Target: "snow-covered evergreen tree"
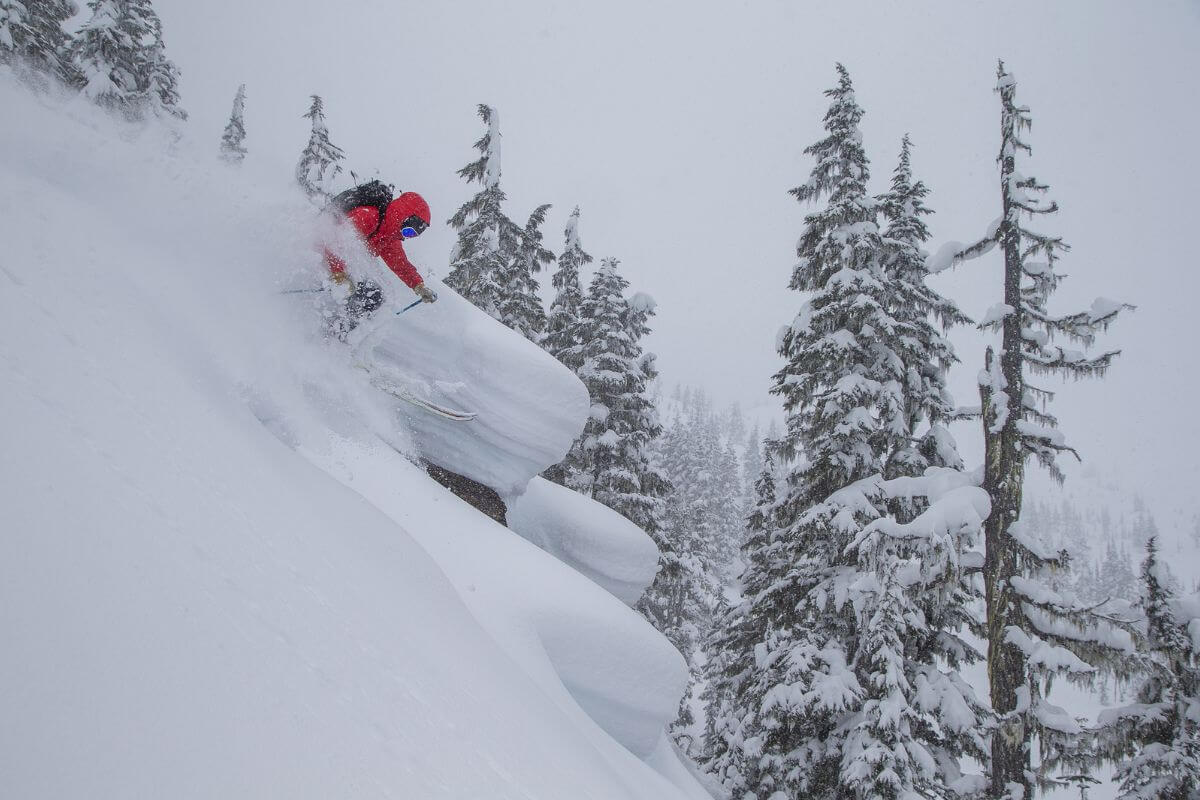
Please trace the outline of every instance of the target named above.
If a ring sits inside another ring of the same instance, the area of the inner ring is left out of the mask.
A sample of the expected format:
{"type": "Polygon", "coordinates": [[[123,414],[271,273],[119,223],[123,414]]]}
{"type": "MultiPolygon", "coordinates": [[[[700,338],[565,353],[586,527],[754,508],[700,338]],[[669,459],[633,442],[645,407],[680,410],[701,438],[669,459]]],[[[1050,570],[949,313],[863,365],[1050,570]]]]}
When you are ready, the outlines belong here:
{"type": "Polygon", "coordinates": [[[75,39],[72,50],[75,63],[80,73],[84,93],[100,105],[120,113],[130,120],[142,120],[149,114],[170,119],[186,119],[186,112],[180,107],[177,86],[179,70],[167,57],[162,32],[162,23],[149,0],[91,0],[88,5],[93,14],[75,39]]]}
{"type": "Polygon", "coordinates": [[[244,143],[246,135],[244,123],[245,84],[240,84],[234,99],[231,115],[223,134],[220,147],[220,157],[229,164],[240,164],[244,159],[247,152],[244,143]]]}
{"type": "Polygon", "coordinates": [[[17,0],[0,0],[0,64],[11,65],[29,46],[32,35],[29,23],[29,13],[25,5],[17,0]]]}
{"type": "Polygon", "coordinates": [[[540,342],[546,330],[546,314],[541,302],[539,281],[535,275],[555,260],[553,253],[544,246],[541,228],[550,205],[545,203],[533,211],[519,239],[513,246],[515,253],[511,258],[504,282],[504,292],[500,294],[498,302],[498,319],[536,344],[540,342]]]}
{"type": "Polygon", "coordinates": [[[79,9],[69,0],[0,0],[0,63],[14,67],[20,75],[43,87],[47,85],[45,79],[50,76],[67,85],[75,85],[80,77],[71,60],[69,51],[70,37],[63,26],[79,9]]]}
{"type": "Polygon", "coordinates": [[[342,170],[341,163],[345,157],[343,151],[331,142],[326,124],[322,98],[314,93],[311,97],[311,105],[309,111],[303,116],[311,121],[311,131],[309,140],[298,161],[295,174],[298,183],[310,197],[324,197],[328,195],[330,186],[342,170]]]}
{"type": "Polygon", "coordinates": [[[462,206],[449,221],[459,236],[451,256],[450,271],[445,282],[468,300],[495,318],[509,324],[504,317],[507,299],[515,287],[509,285],[511,267],[522,238],[522,230],[505,215],[502,207],[506,197],[500,186],[501,170],[501,148],[498,113],[493,108],[480,104],[477,112],[487,127],[486,134],[473,145],[480,153],[480,157],[457,172],[468,182],[481,184],[479,192],[462,206]]]}
{"type": "Polygon", "coordinates": [[[142,77],[141,41],[150,33],[149,28],[136,25],[128,0],[91,0],[88,5],[92,15],[76,36],[73,48],[74,60],[81,72],[84,93],[99,105],[122,113],[130,118],[139,118],[143,109],[144,97],[140,81],[142,77]]]}
{"type": "Polygon", "coordinates": [[[1087,598],[1089,602],[1104,603],[1114,600],[1123,600],[1135,596],[1137,587],[1137,580],[1133,572],[1128,552],[1119,547],[1111,538],[1106,544],[1104,557],[1097,566],[1094,584],[1094,595],[1087,598]]]}
{"type": "Polygon", "coordinates": [[[698,668],[697,653],[712,624],[712,615],[718,606],[723,587],[729,582],[733,556],[740,544],[744,523],[740,514],[741,488],[738,482],[736,457],[720,436],[721,420],[714,415],[702,392],[693,392],[665,433],[655,444],[654,450],[672,490],[664,498],[664,537],[684,561],[696,591],[692,597],[676,597],[672,617],[677,620],[672,640],[694,668],[698,668]]]}
{"type": "Polygon", "coordinates": [[[1122,755],[1116,775],[1122,800],[1197,800],[1200,796],[1200,651],[1190,630],[1199,621],[1200,603],[1177,600],[1169,573],[1159,559],[1157,539],[1152,537],[1146,545],[1147,555],[1141,570],[1141,598],[1138,609],[1143,613],[1147,650],[1141,660],[1143,675],[1135,703],[1101,713],[1098,734],[1102,749],[1122,755]]]}
{"type": "Polygon", "coordinates": [[[911,142],[907,135],[903,138],[899,162],[893,174],[891,189],[879,198],[880,209],[888,224],[883,236],[883,259],[890,295],[889,315],[896,326],[892,333],[893,351],[904,365],[899,384],[888,386],[891,394],[881,408],[883,425],[890,436],[910,437],[896,446],[891,446],[885,476],[921,475],[928,466],[961,468],[961,462],[947,426],[956,414],[946,386],[946,372],[956,359],[951,345],[942,332],[949,327],[970,322],[954,303],[930,288],[925,282],[927,253],[922,249],[930,234],[923,218],[932,212],[923,204],[929,189],[920,181],[913,181],[911,165],[911,142]]]}
{"type": "Polygon", "coordinates": [[[563,463],[568,485],[615,510],[642,528],[655,542],[660,552],[659,572],[636,607],[673,641],[679,641],[679,633],[686,622],[679,612],[679,598],[694,593],[691,570],[664,534],[662,498],[671,487],[652,455],[651,443],[663,432],[647,387],[656,374],[653,356],[643,352],[640,340],[649,332],[648,321],[655,308],[648,297],[636,298],[632,304],[624,295],[629,283],[619,274],[617,259],[603,259],[591,282],[580,310],[581,365],[578,372],[591,397],[591,411],[583,432],[563,463]]]}
{"type": "Polygon", "coordinates": [[[985,485],[993,510],[987,521],[985,576],[987,603],[988,672],[992,705],[1001,722],[991,744],[991,794],[996,797],[1030,797],[1035,783],[1053,783],[1052,771],[1063,764],[1084,772],[1099,755],[1077,750],[1079,731],[1072,714],[1046,702],[1048,684],[1056,674],[1089,683],[1099,668],[1124,669],[1122,662],[1132,650],[1131,638],[1118,621],[1100,617],[1051,586],[1051,573],[1065,568],[1065,559],[1036,540],[1020,521],[1025,465],[1031,456],[1059,480],[1058,454],[1073,452],[1057,429],[1057,420],[1044,407],[1052,394],[1029,383],[1027,374],[1056,374],[1077,378],[1102,375],[1117,354],[1116,350],[1092,357],[1054,343],[1055,339],[1078,343],[1086,349],[1123,308],[1122,304],[1098,299],[1088,311],[1059,316],[1051,315],[1046,304],[1062,278],[1056,263],[1067,246],[1061,238],[1032,231],[1022,218],[1054,213],[1058,206],[1040,197],[1049,187],[1022,173],[1017,158],[1032,151],[1022,137],[1032,124],[1028,109],[1015,102],[1016,80],[1000,63],[997,87],[1001,100],[1001,147],[999,157],[1003,215],[986,237],[957,254],[957,260],[975,257],[1000,246],[1004,257],[1004,301],[991,309],[981,327],[1001,332],[999,353],[989,348],[980,378],[985,444],[985,485]],[[1031,747],[1036,740],[1041,750],[1040,771],[1033,772],[1031,747]]]}
{"type": "Polygon", "coordinates": [[[742,505],[742,519],[747,519],[753,511],[756,501],[755,482],[765,463],[762,445],[762,436],[757,423],[750,432],[742,451],[741,468],[745,486],[742,505]]]}
{"type": "Polygon", "coordinates": [[[581,279],[581,270],[593,261],[592,257],[582,249],[578,230],[580,210],[577,206],[569,218],[564,234],[565,241],[563,250],[557,261],[557,268],[551,280],[556,293],[549,310],[546,335],[543,342],[545,349],[563,364],[577,372],[581,363],[580,314],[583,298],[581,279]]]}
{"type": "MultiPolygon", "coordinates": [[[[745,600],[724,618],[733,629],[717,637],[735,664],[712,693],[730,698],[713,728],[731,732],[710,756],[732,790],[759,797],[943,797],[966,785],[958,759],[983,753],[982,708],[956,670],[979,656],[961,636],[977,589],[968,572],[979,565],[973,547],[987,509],[986,498],[967,474],[948,466],[932,466],[924,475],[888,477],[889,466],[922,466],[909,454],[923,433],[911,426],[936,419],[945,399],[936,381],[949,353],[938,338],[913,336],[914,317],[892,315],[904,280],[922,292],[923,269],[906,276],[898,250],[920,244],[920,235],[881,235],[876,221],[880,205],[867,194],[868,164],[858,126],[861,116],[847,71],[838,64],[839,85],[828,91],[827,137],[806,149],[816,162],[808,182],[792,192],[800,202],[828,202],[806,217],[790,288],[812,293],[778,343],[786,365],[776,374],[772,391],[783,398],[788,426],[775,454],[792,462],[784,497],[774,505],[767,531],[753,533],[746,545],[745,600]]],[[[939,461],[958,466],[952,439],[937,436],[939,461]]],[[[912,209],[892,223],[912,226],[912,209]]]]}
{"type": "Polygon", "coordinates": [[[136,13],[144,15],[149,32],[149,38],[145,45],[145,83],[146,105],[153,114],[164,120],[187,120],[187,113],[180,105],[180,98],[177,85],[180,75],[178,68],[166,55],[161,20],[151,7],[150,0],[134,0],[131,4],[136,13]]]}
{"type": "Polygon", "coordinates": [[[649,471],[647,446],[662,431],[647,395],[647,378],[641,345],[630,329],[631,309],[624,293],[629,284],[618,272],[619,261],[609,258],[603,260],[593,278],[581,309],[583,349],[583,362],[578,374],[588,389],[592,410],[582,436],[575,448],[583,465],[577,489],[621,513],[650,533],[661,528],[661,498],[642,489],[641,477],[649,471]]]}
{"type": "MultiPolygon", "coordinates": [[[[702,762],[733,798],[744,798],[751,786],[758,782],[758,759],[762,756],[767,726],[779,724],[777,718],[761,716],[746,698],[764,696],[763,681],[767,665],[758,656],[767,654],[766,644],[774,638],[770,620],[757,612],[749,601],[723,607],[706,642],[709,657],[705,665],[707,722],[702,762]]],[[[748,560],[742,591],[745,598],[762,596],[767,587],[762,581],[773,579],[770,563],[772,548],[779,546],[775,538],[777,507],[776,467],[771,448],[767,446],[761,471],[755,483],[754,508],[748,519],[744,551],[748,560]]]]}

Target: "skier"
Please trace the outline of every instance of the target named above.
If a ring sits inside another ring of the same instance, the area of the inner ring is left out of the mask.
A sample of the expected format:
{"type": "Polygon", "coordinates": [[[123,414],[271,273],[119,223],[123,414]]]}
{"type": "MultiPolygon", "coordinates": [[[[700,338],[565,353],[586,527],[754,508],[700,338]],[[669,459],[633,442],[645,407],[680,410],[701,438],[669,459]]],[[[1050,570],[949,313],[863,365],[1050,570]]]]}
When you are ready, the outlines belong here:
{"type": "MultiPolygon", "coordinates": [[[[421,275],[407,257],[403,245],[404,240],[415,238],[427,229],[432,218],[428,203],[416,192],[406,192],[390,200],[391,191],[377,181],[343,192],[333,200],[333,207],[344,212],[372,255],[380,257],[396,276],[415,292],[422,301],[429,303],[437,301],[437,294],[425,284],[421,275]],[[386,195],[372,195],[372,190],[386,191],[386,195]]],[[[370,280],[354,281],[348,274],[345,261],[326,246],[325,256],[333,282],[349,290],[346,319],[339,322],[339,334],[343,336],[355,327],[362,317],[375,311],[383,303],[383,292],[378,284],[370,280]]]]}

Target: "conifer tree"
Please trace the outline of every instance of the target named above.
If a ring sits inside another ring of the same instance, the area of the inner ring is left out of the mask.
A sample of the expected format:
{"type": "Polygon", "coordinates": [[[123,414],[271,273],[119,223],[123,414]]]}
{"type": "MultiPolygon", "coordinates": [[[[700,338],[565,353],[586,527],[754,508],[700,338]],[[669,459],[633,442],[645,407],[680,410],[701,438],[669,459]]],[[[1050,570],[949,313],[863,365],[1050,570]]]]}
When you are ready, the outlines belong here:
{"type": "Polygon", "coordinates": [[[0,0],[0,63],[15,67],[22,76],[33,80],[44,89],[46,77],[52,77],[67,85],[76,85],[80,76],[71,61],[69,52],[70,38],[63,26],[79,9],[69,0],[0,0]]]}
{"type": "Polygon", "coordinates": [[[144,15],[150,34],[144,53],[145,63],[144,67],[146,103],[149,109],[159,118],[167,120],[187,120],[187,113],[181,106],[177,85],[180,73],[175,64],[167,58],[161,20],[151,7],[150,0],[133,0],[131,7],[138,13],[144,15]]]}
{"type": "Polygon", "coordinates": [[[186,112],[180,107],[177,86],[179,70],[166,56],[161,21],[149,0],[90,0],[91,15],[72,45],[73,58],[78,68],[84,93],[100,105],[133,120],[145,119],[148,113],[167,119],[186,119],[186,112]]]}
{"type": "Polygon", "coordinates": [[[140,82],[144,79],[141,43],[151,32],[144,24],[145,20],[132,14],[129,0],[92,0],[87,4],[93,13],[77,35],[73,47],[74,59],[81,72],[84,93],[99,105],[122,114],[131,119],[141,118],[144,108],[144,93],[140,82]]]}
{"type": "Polygon", "coordinates": [[[534,210],[519,238],[512,246],[513,252],[498,303],[498,319],[533,342],[539,343],[546,330],[546,316],[539,293],[540,287],[536,274],[555,260],[553,253],[542,244],[543,238],[541,228],[550,205],[545,203],[534,210]]]}
{"type": "Polygon", "coordinates": [[[923,218],[932,212],[923,203],[929,191],[922,181],[913,181],[910,138],[905,134],[890,190],[878,198],[881,211],[888,224],[883,234],[883,264],[890,291],[889,315],[894,322],[894,351],[904,365],[899,382],[888,387],[890,394],[882,405],[884,428],[910,438],[892,447],[884,470],[886,477],[921,475],[928,466],[960,468],[962,464],[947,426],[956,413],[946,386],[946,371],[957,360],[952,347],[941,331],[970,321],[954,303],[931,289],[925,282],[927,253],[922,249],[930,234],[923,218]]]}
{"type": "Polygon", "coordinates": [[[246,136],[244,120],[245,84],[240,84],[234,99],[231,115],[223,134],[220,147],[220,158],[230,164],[240,164],[244,159],[247,152],[243,143],[246,136]]]}
{"type": "Polygon", "coordinates": [[[1017,159],[1032,152],[1023,137],[1032,125],[1028,108],[1015,102],[1016,81],[1000,62],[996,90],[1001,98],[1001,146],[998,158],[1003,216],[986,237],[957,254],[956,261],[976,257],[999,245],[1004,262],[1004,299],[990,310],[981,327],[1001,332],[999,353],[988,348],[980,381],[985,442],[985,486],[993,509],[987,521],[984,576],[987,600],[988,671],[992,706],[1001,721],[991,743],[991,794],[996,797],[1030,797],[1035,783],[1053,785],[1052,769],[1092,757],[1077,751],[1079,729],[1069,713],[1046,702],[1049,681],[1057,674],[1088,684],[1099,667],[1121,671],[1133,644],[1120,622],[1091,613],[1072,597],[1049,588],[1050,573],[1065,568],[1065,555],[1047,550],[1020,522],[1026,462],[1031,456],[1058,480],[1063,478],[1056,459],[1061,452],[1075,453],[1057,430],[1057,419],[1044,409],[1053,394],[1029,383],[1029,373],[1062,375],[1076,378],[1102,376],[1119,352],[1114,350],[1092,357],[1053,342],[1057,339],[1089,346],[1125,306],[1100,299],[1087,311],[1061,316],[1050,315],[1046,304],[1063,277],[1056,264],[1068,247],[1060,238],[1030,230],[1024,218],[1055,213],[1057,205],[1042,198],[1048,186],[1022,173],[1017,159]],[[1041,744],[1041,770],[1033,773],[1030,747],[1035,740],[1041,744]]]}
{"type": "Polygon", "coordinates": [[[1102,712],[1096,734],[1101,745],[1096,749],[1122,755],[1115,775],[1122,800],[1196,800],[1200,795],[1200,652],[1188,630],[1195,625],[1200,608],[1195,602],[1183,603],[1176,596],[1170,574],[1159,558],[1157,538],[1151,538],[1146,545],[1147,556],[1141,567],[1141,596],[1136,609],[1141,612],[1146,647],[1140,658],[1141,679],[1135,703],[1102,712]]]}
{"type": "Polygon", "coordinates": [[[580,271],[593,261],[592,257],[582,249],[578,230],[580,209],[576,206],[569,219],[564,234],[564,248],[557,261],[557,268],[551,281],[556,293],[550,307],[547,322],[547,331],[543,344],[546,350],[562,363],[577,372],[581,364],[580,311],[583,299],[580,271]]]}
{"type": "Polygon", "coordinates": [[[10,65],[28,48],[32,35],[29,23],[29,16],[26,6],[17,0],[0,0],[0,64],[10,65]]]}
{"type": "Polygon", "coordinates": [[[895,314],[897,291],[922,292],[923,269],[906,276],[898,253],[921,238],[878,229],[879,204],[867,194],[868,166],[858,126],[861,116],[847,71],[838,64],[839,85],[826,93],[832,102],[825,119],[827,137],[806,149],[816,162],[808,182],[792,192],[800,202],[827,202],[806,217],[790,288],[812,293],[779,341],[785,366],[776,374],[772,391],[783,398],[788,428],[772,454],[792,462],[784,495],[775,505],[765,532],[754,532],[746,544],[745,600],[724,619],[734,629],[718,636],[749,672],[728,671],[713,693],[731,698],[713,728],[734,732],[711,756],[734,790],[761,797],[843,798],[945,796],[963,782],[958,760],[963,754],[982,755],[982,707],[956,670],[979,657],[960,633],[971,621],[973,545],[987,510],[986,496],[961,471],[949,437],[939,441],[939,460],[951,466],[930,466],[921,477],[888,477],[889,465],[921,466],[907,454],[923,434],[912,426],[937,417],[941,393],[922,390],[935,383],[946,353],[912,335],[915,318],[895,314]]]}
{"type": "Polygon", "coordinates": [[[503,317],[506,300],[512,288],[508,284],[511,266],[523,233],[505,214],[502,207],[506,197],[500,186],[501,170],[501,148],[498,113],[491,107],[481,104],[477,112],[487,127],[486,133],[473,145],[480,153],[479,158],[459,170],[458,174],[468,182],[481,184],[478,193],[461,207],[449,221],[458,234],[446,282],[466,299],[498,320],[508,323],[503,317]]]}
{"type": "Polygon", "coordinates": [[[342,170],[341,163],[345,157],[343,151],[331,143],[325,120],[322,97],[314,94],[311,98],[311,107],[304,117],[311,120],[311,131],[310,138],[298,162],[296,169],[296,180],[310,198],[326,197],[329,193],[329,188],[342,170]]]}
{"type": "Polygon", "coordinates": [[[592,281],[581,311],[583,323],[583,363],[578,374],[590,393],[592,410],[577,449],[585,466],[578,489],[622,514],[649,533],[660,528],[661,501],[657,495],[643,491],[640,479],[649,472],[648,445],[662,431],[647,395],[647,375],[641,345],[630,329],[631,309],[624,295],[628,283],[617,271],[619,261],[609,258],[603,260],[592,281]]]}

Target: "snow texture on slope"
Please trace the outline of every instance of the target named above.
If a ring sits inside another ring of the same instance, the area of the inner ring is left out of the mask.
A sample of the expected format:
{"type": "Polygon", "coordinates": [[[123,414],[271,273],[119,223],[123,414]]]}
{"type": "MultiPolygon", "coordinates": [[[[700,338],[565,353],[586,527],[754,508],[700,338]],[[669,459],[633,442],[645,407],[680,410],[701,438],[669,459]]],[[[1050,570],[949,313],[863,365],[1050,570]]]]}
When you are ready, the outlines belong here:
{"type": "Polygon", "coordinates": [[[619,514],[573,491],[539,477],[533,480],[524,494],[508,501],[508,524],[511,529],[585,575],[629,605],[635,604],[656,574],[659,554],[656,545],[642,530],[619,514]]]}
{"type": "Polygon", "coordinates": [[[420,445],[403,424],[406,412],[347,363],[347,349],[324,344],[307,299],[275,292],[315,280],[320,262],[310,239],[314,211],[287,190],[291,167],[252,159],[230,172],[209,151],[122,128],[82,103],[65,110],[45,106],[0,80],[0,104],[22,124],[0,127],[0,335],[0,634],[6,653],[0,669],[0,769],[6,794],[23,798],[94,797],[703,798],[662,734],[686,677],[677,653],[629,608],[582,576],[461,503],[405,460],[420,445]]]}

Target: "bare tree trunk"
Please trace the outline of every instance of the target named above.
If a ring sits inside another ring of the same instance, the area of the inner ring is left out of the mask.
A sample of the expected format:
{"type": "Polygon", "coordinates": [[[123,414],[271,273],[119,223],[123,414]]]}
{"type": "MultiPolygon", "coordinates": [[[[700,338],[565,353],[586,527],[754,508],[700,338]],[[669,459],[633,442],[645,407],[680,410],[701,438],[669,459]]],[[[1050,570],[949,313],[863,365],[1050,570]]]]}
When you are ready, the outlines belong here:
{"type": "MultiPolygon", "coordinates": [[[[1000,161],[1004,216],[999,235],[1005,262],[1005,302],[1012,310],[1004,320],[998,370],[1005,387],[999,395],[993,379],[981,386],[985,450],[984,489],[991,499],[992,511],[985,523],[985,575],[987,614],[989,691],[993,709],[1003,720],[992,738],[991,792],[994,797],[1006,796],[1013,783],[1024,787],[1026,798],[1032,797],[1032,785],[1028,777],[1030,766],[1030,733],[1021,715],[1005,720],[1004,716],[1017,708],[1018,690],[1025,685],[1026,659],[1020,649],[1006,641],[1008,627],[1022,625],[1019,603],[1010,586],[1010,579],[1019,573],[1020,552],[1010,537],[1009,529],[1020,517],[1024,477],[1024,455],[1016,423],[1021,419],[1024,388],[1020,307],[1021,265],[1020,236],[1010,198],[1009,181],[1015,169],[1012,151],[1004,150],[1000,161]]],[[[1005,116],[1003,123],[1004,142],[1012,141],[1015,133],[1012,118],[1005,116]]],[[[986,355],[986,370],[990,377],[996,374],[993,351],[989,348],[986,355]]]]}

